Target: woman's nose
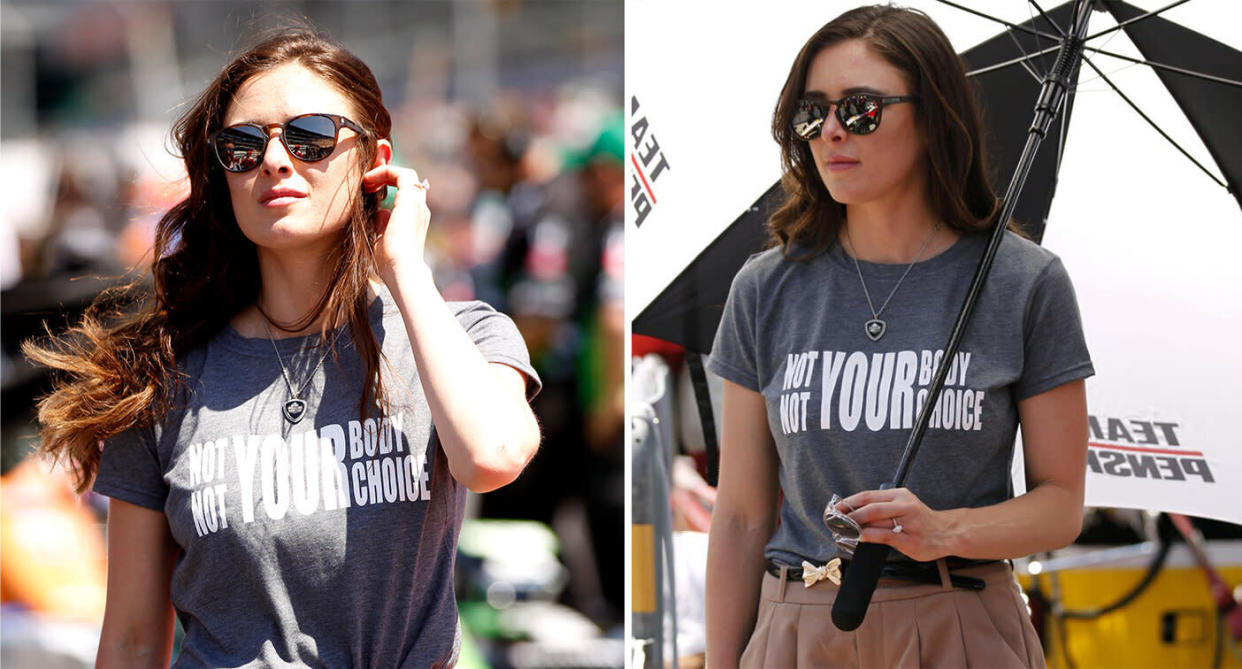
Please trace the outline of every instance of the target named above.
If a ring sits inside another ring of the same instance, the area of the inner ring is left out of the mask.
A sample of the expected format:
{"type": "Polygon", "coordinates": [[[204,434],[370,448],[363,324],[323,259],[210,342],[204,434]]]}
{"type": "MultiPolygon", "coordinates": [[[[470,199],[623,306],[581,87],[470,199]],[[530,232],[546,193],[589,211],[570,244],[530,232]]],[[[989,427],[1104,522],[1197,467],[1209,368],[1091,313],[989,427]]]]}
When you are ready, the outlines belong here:
{"type": "Polygon", "coordinates": [[[292,164],[293,158],[289,154],[282,140],[283,129],[279,127],[270,130],[267,145],[262,163],[262,168],[265,174],[273,174],[277,173],[286,174],[292,172],[292,164]]]}
{"type": "Polygon", "coordinates": [[[832,142],[838,142],[844,140],[848,132],[837,117],[837,108],[833,105],[828,111],[821,125],[820,137],[832,142]]]}

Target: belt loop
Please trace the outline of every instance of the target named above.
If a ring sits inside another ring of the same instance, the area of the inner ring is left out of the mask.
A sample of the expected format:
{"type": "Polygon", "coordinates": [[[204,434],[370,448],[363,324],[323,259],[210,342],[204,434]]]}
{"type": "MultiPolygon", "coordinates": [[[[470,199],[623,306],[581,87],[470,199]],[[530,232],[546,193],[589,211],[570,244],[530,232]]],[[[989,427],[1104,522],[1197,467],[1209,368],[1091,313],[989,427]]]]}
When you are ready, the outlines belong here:
{"type": "Polygon", "coordinates": [[[777,601],[783,603],[785,599],[786,586],[788,581],[788,566],[782,564],[779,566],[780,574],[779,578],[778,597],[777,601]]]}
{"type": "Polygon", "coordinates": [[[953,587],[949,572],[945,558],[939,558],[936,562],[937,567],[942,587],[942,590],[952,590],[953,587]]]}

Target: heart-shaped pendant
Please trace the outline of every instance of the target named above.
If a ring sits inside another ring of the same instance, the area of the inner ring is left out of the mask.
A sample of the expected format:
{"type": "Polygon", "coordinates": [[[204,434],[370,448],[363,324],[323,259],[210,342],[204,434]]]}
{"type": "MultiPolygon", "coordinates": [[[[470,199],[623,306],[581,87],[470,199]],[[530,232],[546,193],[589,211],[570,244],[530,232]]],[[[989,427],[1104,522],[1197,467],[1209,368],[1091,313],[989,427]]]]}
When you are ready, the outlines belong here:
{"type": "Polygon", "coordinates": [[[285,418],[292,423],[297,425],[304,416],[306,411],[306,401],[297,398],[288,400],[284,405],[283,410],[285,418]]]}
{"type": "Polygon", "coordinates": [[[886,325],[885,321],[878,319],[873,319],[866,322],[865,327],[865,331],[868,337],[873,341],[878,341],[884,334],[886,330],[886,325]]]}

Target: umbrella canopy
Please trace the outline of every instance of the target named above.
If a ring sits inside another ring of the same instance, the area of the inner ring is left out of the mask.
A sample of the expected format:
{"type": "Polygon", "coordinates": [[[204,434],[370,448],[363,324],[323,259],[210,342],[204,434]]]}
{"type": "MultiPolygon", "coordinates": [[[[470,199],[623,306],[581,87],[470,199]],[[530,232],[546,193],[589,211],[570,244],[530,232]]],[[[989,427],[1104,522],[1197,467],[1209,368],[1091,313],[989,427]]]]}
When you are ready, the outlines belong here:
{"type": "MultiPolygon", "coordinates": [[[[1157,507],[1242,523],[1242,506],[1231,493],[1242,481],[1242,443],[1227,408],[1242,388],[1242,296],[1242,265],[1234,257],[1242,246],[1242,216],[1238,196],[1242,138],[1235,125],[1242,88],[1087,51],[1099,71],[1084,63],[1070,108],[1041,148],[1015,215],[1062,258],[1074,279],[1098,376],[1088,383],[1092,430],[1088,504],[1104,506],[1157,507]]],[[[779,154],[767,131],[773,105],[796,51],[810,34],[843,8],[824,10],[822,3],[794,4],[743,16],[718,12],[693,18],[675,3],[637,2],[627,14],[627,38],[636,41],[627,60],[633,130],[630,249],[642,272],[631,273],[627,294],[636,332],[672,339],[694,350],[707,351],[733,274],[746,256],[763,246],[762,222],[778,198],[779,154]]],[[[1007,182],[1029,126],[1039,80],[1054,55],[1053,27],[1026,2],[972,3],[1030,30],[1009,30],[967,11],[934,3],[911,3],[931,15],[954,41],[983,89],[999,191],[1007,182]],[[985,69],[1044,49],[1049,52],[1022,65],[985,69]]],[[[1088,42],[1088,46],[1133,59],[1146,59],[1228,80],[1242,80],[1241,36],[1210,33],[1239,23],[1236,3],[1199,0],[1132,22],[1088,42]]],[[[1093,12],[1091,35],[1160,7],[1105,2],[1111,13],[1093,12]]],[[[1047,12],[1061,26],[1069,6],[1047,12]]]]}

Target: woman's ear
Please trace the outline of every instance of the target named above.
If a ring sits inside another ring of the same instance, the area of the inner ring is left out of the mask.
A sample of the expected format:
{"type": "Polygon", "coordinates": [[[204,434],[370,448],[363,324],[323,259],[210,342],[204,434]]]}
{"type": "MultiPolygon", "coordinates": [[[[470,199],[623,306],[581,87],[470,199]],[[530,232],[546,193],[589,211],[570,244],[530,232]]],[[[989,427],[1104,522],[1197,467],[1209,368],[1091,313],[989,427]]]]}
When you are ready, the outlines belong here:
{"type": "Polygon", "coordinates": [[[387,139],[380,139],[377,143],[376,155],[371,169],[392,163],[393,149],[391,142],[387,139]]]}

